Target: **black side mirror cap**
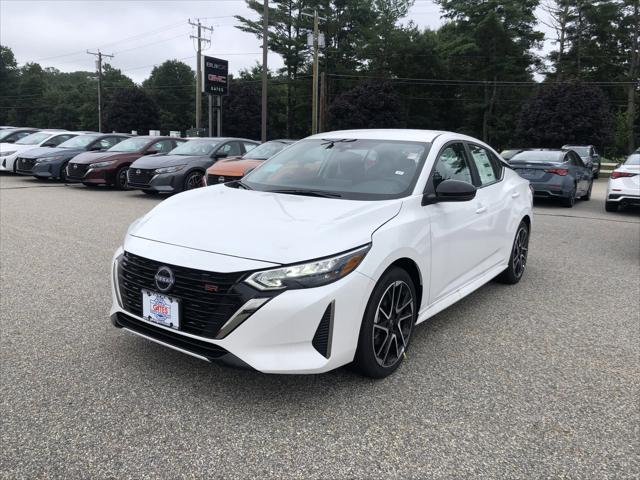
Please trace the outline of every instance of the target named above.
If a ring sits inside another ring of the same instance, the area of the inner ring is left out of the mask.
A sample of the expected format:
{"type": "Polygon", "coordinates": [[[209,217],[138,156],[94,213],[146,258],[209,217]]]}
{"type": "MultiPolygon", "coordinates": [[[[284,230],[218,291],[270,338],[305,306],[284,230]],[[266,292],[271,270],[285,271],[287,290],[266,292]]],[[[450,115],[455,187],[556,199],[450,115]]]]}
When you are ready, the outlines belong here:
{"type": "Polygon", "coordinates": [[[213,158],[217,160],[218,159],[226,158],[228,155],[227,153],[223,153],[219,152],[221,153],[216,153],[213,158]]]}
{"type": "Polygon", "coordinates": [[[477,190],[475,186],[467,182],[456,180],[443,180],[436,188],[436,193],[428,193],[423,196],[422,205],[426,205],[443,202],[460,202],[469,201],[475,198],[477,190]]]}

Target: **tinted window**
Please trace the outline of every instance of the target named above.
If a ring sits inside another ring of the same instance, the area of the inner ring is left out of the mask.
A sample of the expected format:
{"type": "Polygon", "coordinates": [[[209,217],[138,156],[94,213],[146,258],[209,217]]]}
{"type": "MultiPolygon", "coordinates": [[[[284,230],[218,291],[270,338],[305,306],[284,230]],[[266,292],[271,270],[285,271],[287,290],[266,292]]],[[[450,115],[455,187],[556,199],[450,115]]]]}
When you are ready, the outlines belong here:
{"type": "Polygon", "coordinates": [[[476,167],[480,180],[481,185],[487,185],[495,182],[498,178],[489,151],[484,148],[477,145],[469,144],[469,148],[471,155],[471,157],[476,167]]]}
{"type": "Polygon", "coordinates": [[[536,162],[546,163],[544,162],[562,163],[566,152],[558,151],[530,150],[532,151],[524,151],[516,155],[512,158],[510,162],[516,162],[520,161],[533,163],[536,162]]]}
{"type": "Polygon", "coordinates": [[[228,143],[223,145],[216,153],[220,153],[227,154],[227,156],[239,156],[243,153],[241,151],[240,144],[237,142],[230,142],[228,143]]]}
{"type": "Polygon", "coordinates": [[[254,143],[243,142],[243,145],[246,153],[252,150],[258,146],[254,143]]]}
{"type": "Polygon", "coordinates": [[[466,158],[464,147],[462,143],[456,143],[448,146],[440,153],[436,161],[433,177],[433,184],[434,190],[443,180],[457,180],[472,183],[472,176],[466,158]]]}

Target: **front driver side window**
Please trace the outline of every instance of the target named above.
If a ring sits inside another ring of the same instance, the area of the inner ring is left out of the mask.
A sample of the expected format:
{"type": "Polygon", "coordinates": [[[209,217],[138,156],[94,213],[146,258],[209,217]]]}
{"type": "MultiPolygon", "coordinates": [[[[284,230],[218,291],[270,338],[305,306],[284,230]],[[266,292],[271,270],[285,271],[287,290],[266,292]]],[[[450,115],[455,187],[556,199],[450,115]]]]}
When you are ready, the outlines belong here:
{"type": "Polygon", "coordinates": [[[466,159],[464,147],[462,143],[455,143],[449,145],[440,153],[436,162],[433,177],[433,186],[434,191],[443,180],[457,180],[472,183],[471,173],[466,159]]]}
{"type": "Polygon", "coordinates": [[[230,142],[221,147],[221,148],[218,153],[224,153],[228,155],[226,156],[239,156],[242,154],[241,152],[239,143],[235,142],[230,142]]]}

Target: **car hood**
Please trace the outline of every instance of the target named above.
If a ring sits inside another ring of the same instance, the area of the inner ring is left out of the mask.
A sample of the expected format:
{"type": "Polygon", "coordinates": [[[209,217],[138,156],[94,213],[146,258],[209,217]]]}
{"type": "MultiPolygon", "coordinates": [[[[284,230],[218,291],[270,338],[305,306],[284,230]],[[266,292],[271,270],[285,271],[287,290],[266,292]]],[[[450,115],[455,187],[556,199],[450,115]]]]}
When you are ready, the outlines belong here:
{"type": "Polygon", "coordinates": [[[138,158],[141,154],[137,153],[125,152],[84,152],[74,157],[73,162],[79,164],[87,164],[94,163],[99,161],[116,160],[131,158],[138,158]]]}
{"type": "Polygon", "coordinates": [[[207,170],[208,175],[209,174],[235,176],[241,176],[245,174],[247,170],[254,168],[263,163],[264,160],[243,159],[239,158],[237,159],[224,159],[218,161],[207,170]]]}
{"type": "Polygon", "coordinates": [[[131,166],[131,168],[149,169],[154,169],[163,167],[167,167],[186,164],[197,160],[210,159],[206,156],[190,156],[180,155],[159,154],[153,155],[145,156],[135,161],[131,166]]]}
{"type": "Polygon", "coordinates": [[[222,184],[185,192],[165,200],[146,215],[133,224],[128,233],[133,236],[153,241],[220,254],[280,264],[290,264],[333,255],[369,243],[375,230],[399,213],[403,200],[374,201],[370,202],[279,194],[230,188],[222,184]]]}
{"type": "Polygon", "coordinates": [[[57,147],[54,148],[50,147],[38,147],[25,152],[24,157],[29,158],[38,158],[61,155],[72,156],[85,150],[81,149],[63,148],[57,147]]]}

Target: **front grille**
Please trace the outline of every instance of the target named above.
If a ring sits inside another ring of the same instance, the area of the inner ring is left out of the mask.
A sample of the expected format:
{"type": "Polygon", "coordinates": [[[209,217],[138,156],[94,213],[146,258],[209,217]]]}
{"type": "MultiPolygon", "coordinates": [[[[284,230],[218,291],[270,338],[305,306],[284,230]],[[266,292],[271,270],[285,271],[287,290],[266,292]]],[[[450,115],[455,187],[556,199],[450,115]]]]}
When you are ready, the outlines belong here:
{"type": "Polygon", "coordinates": [[[207,177],[207,185],[215,185],[219,183],[224,183],[239,180],[243,177],[241,176],[230,176],[226,175],[208,174],[207,177]]]}
{"type": "Polygon", "coordinates": [[[174,273],[175,283],[169,294],[180,299],[180,330],[196,335],[214,339],[219,330],[234,313],[256,293],[244,284],[238,284],[247,272],[216,273],[169,265],[125,252],[120,261],[118,271],[118,280],[124,309],[138,316],[142,317],[142,289],[158,291],[154,277],[161,266],[169,266],[174,273]]]}
{"type": "Polygon", "coordinates": [[[127,178],[128,184],[132,185],[136,185],[147,186],[155,174],[155,169],[146,169],[128,168],[127,178]]]}
{"type": "Polygon", "coordinates": [[[213,344],[181,335],[177,335],[163,329],[140,321],[122,313],[117,313],[117,322],[118,326],[126,328],[142,334],[162,342],[205,357],[209,359],[217,359],[229,353],[223,348],[213,344]]]}
{"type": "Polygon", "coordinates": [[[19,171],[26,172],[30,172],[32,171],[35,164],[36,159],[19,157],[16,159],[17,165],[16,169],[19,171]]]}
{"type": "Polygon", "coordinates": [[[69,163],[67,167],[67,178],[72,179],[81,179],[84,177],[90,166],[89,164],[69,163]]]}

